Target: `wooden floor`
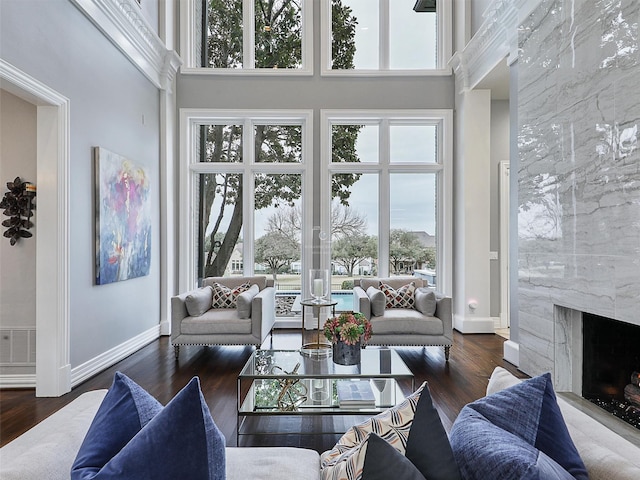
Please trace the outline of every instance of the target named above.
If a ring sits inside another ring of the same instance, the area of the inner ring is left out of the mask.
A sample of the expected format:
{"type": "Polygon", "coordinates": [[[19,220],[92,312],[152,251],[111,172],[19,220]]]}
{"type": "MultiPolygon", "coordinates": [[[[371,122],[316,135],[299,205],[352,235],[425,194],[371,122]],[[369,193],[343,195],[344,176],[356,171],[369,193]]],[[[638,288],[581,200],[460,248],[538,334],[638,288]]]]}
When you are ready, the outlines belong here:
{"type": "MultiPolygon", "coordinates": [[[[254,349],[250,347],[182,347],[179,362],[174,361],[174,353],[167,337],[162,337],[134,354],[75,388],[61,398],[36,398],[32,389],[0,390],[0,445],[4,445],[86,391],[110,387],[115,371],[121,371],[138,383],[165,405],[193,376],[199,376],[203,393],[216,423],[226,437],[228,446],[236,446],[237,423],[236,404],[237,375],[254,349]]],[[[502,359],[504,338],[491,334],[464,335],[454,332],[454,341],[449,362],[445,362],[442,347],[405,347],[396,349],[415,376],[416,387],[427,380],[436,407],[440,414],[444,427],[448,431],[460,410],[465,404],[483,396],[489,377],[495,366],[501,366],[521,377],[521,373],[502,359]]],[[[241,445],[268,445],[301,446],[323,451],[332,447],[340,435],[322,435],[312,434],[317,422],[324,424],[327,420],[307,417],[301,419],[288,417],[276,420],[278,428],[292,433],[286,435],[241,437],[241,445]]],[[[299,348],[299,331],[276,330],[273,340],[273,349],[299,348]]],[[[339,430],[341,421],[345,422],[343,429],[349,427],[346,423],[350,417],[337,421],[339,430]]],[[[410,385],[403,385],[403,392],[409,394],[410,385]]],[[[271,347],[268,337],[262,348],[271,347]]]]}

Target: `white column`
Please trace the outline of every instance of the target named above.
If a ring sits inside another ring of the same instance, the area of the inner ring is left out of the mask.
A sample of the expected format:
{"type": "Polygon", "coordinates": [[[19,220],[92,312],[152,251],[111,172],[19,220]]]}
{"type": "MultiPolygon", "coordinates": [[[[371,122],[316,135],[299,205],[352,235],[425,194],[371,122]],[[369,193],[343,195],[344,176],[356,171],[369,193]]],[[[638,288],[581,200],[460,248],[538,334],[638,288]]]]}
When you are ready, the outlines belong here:
{"type": "Polygon", "coordinates": [[[491,97],[490,90],[466,90],[456,96],[456,150],[454,164],[454,267],[453,304],[454,328],[463,333],[494,333],[494,322],[490,315],[490,274],[489,269],[490,233],[490,136],[491,97]]]}

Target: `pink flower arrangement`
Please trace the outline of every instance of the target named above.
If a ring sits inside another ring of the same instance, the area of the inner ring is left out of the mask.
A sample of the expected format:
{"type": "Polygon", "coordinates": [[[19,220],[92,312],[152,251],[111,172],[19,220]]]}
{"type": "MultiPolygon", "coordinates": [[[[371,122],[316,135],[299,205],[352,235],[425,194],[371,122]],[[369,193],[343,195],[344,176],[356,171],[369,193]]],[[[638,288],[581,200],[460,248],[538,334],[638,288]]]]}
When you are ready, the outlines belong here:
{"type": "Polygon", "coordinates": [[[360,341],[366,342],[371,338],[372,330],[371,324],[362,313],[355,312],[344,312],[337,317],[331,318],[326,321],[324,325],[324,336],[333,343],[341,341],[349,345],[354,345],[360,341]]]}

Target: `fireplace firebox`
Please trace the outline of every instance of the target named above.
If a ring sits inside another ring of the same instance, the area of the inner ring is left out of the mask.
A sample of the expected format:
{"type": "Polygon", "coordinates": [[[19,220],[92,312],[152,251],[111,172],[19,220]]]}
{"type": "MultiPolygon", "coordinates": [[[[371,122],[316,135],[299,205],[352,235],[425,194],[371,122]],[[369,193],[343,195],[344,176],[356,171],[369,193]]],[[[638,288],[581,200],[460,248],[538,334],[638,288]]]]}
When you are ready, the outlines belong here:
{"type": "Polygon", "coordinates": [[[582,397],[603,408],[636,428],[640,429],[640,380],[638,374],[640,370],[640,327],[634,325],[583,312],[583,360],[582,397]]]}

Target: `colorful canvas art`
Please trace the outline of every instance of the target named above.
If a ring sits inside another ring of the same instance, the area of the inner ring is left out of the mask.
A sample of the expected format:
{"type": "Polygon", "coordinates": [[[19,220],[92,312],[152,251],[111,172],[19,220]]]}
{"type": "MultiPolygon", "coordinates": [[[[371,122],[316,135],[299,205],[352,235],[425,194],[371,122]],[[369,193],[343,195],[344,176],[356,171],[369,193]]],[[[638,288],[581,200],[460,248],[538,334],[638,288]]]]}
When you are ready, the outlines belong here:
{"type": "Polygon", "coordinates": [[[101,285],[131,279],[149,274],[151,254],[151,223],[150,184],[147,171],[126,158],[97,146],[94,150],[96,169],[96,284],[101,285]]]}

